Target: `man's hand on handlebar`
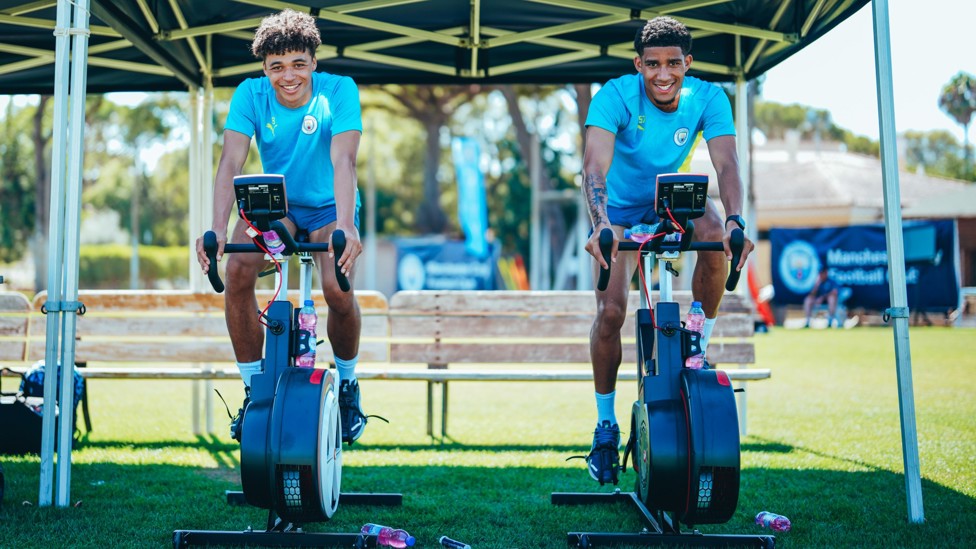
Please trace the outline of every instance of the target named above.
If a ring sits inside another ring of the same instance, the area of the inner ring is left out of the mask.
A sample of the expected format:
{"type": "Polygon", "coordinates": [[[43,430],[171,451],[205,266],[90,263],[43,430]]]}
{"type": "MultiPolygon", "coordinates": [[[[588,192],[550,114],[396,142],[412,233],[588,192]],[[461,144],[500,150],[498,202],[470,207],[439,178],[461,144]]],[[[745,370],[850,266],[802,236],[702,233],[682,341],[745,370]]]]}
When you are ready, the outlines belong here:
{"type": "MultiPolygon", "coordinates": [[[[337,225],[335,230],[342,230],[345,234],[345,247],[341,255],[336,264],[340,268],[343,275],[349,275],[352,270],[355,261],[362,252],[363,247],[360,238],[358,230],[354,225],[350,226],[343,226],[337,225]]],[[[329,244],[329,257],[334,259],[334,247],[332,241],[332,235],[330,235],[329,244]]]]}
{"type": "Polygon", "coordinates": [[[603,229],[609,228],[613,234],[612,248],[609,255],[611,263],[615,263],[618,250],[619,239],[609,223],[601,223],[593,227],[593,230],[585,246],[585,250],[595,258],[602,269],[608,269],[609,267],[601,250],[600,243],[600,235],[603,229]]]}
{"type": "MultiPolygon", "coordinates": [[[[743,231],[744,242],[743,247],[738,264],[734,267],[735,271],[741,271],[746,265],[748,256],[754,248],[754,244],[743,231]]],[[[722,242],[727,260],[732,261],[733,255],[730,245],[730,239],[733,231],[738,228],[734,223],[726,223],[725,231],[722,242]]]]}
{"type": "MultiPolygon", "coordinates": [[[[210,261],[204,249],[203,240],[203,235],[196,240],[196,252],[198,261],[204,274],[208,274],[210,267],[210,261]]],[[[226,230],[223,231],[215,230],[213,231],[216,235],[217,245],[216,261],[219,262],[221,259],[224,251],[224,247],[227,242],[226,230]]]]}

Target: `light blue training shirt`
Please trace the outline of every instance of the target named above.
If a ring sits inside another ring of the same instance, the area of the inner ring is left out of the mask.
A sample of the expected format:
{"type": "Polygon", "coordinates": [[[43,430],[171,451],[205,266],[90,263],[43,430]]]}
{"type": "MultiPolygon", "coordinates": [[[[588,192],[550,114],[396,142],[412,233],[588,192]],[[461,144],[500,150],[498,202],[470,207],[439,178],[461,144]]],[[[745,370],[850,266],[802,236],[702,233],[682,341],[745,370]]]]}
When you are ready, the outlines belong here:
{"type": "MultiPolygon", "coordinates": [[[[295,109],[285,107],[277,101],[274,89],[267,77],[246,79],[237,88],[232,98],[225,128],[255,138],[264,172],[285,175],[287,197],[290,204],[312,207],[330,206],[335,204],[334,173],[330,152],[332,137],[346,131],[362,131],[361,110],[358,90],[352,78],[314,71],[311,81],[312,95],[307,104],[295,109]]],[[[355,199],[360,206],[358,191],[355,199]]]]}
{"type": "Polygon", "coordinates": [[[706,141],[718,136],[735,134],[731,108],[727,97],[718,86],[693,77],[685,77],[677,110],[672,113],[664,112],[654,105],[645,93],[644,80],[640,74],[630,74],[611,80],[598,91],[590,106],[585,126],[596,126],[615,134],[614,156],[607,175],[608,205],[619,208],[654,205],[657,174],[685,171],[682,167],[690,159],[700,133],[706,141]]]}

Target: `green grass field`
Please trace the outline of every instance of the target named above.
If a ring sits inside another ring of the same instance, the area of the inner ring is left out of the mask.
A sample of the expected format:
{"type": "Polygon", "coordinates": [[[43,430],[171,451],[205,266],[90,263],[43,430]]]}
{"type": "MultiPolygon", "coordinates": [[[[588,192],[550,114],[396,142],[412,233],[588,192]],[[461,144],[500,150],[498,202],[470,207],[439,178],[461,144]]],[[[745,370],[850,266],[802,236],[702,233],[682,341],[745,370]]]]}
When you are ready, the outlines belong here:
{"type": "MultiPolygon", "coordinates": [[[[776,536],[779,547],[976,547],[976,329],[912,328],[912,363],[926,523],[908,525],[892,332],[882,327],[851,330],[776,331],[756,336],[758,367],[772,368],[773,379],[748,384],[749,433],[742,441],[741,487],[738,510],[729,524],[700,526],[704,533],[764,533],[751,520],[762,509],[790,517],[793,531],[776,536]]],[[[434,444],[425,436],[423,382],[364,381],[364,408],[391,420],[390,425],[374,420],[359,443],[344,451],[343,492],[402,492],[403,506],[396,508],[341,506],[331,522],[306,526],[309,531],[351,532],[368,521],[404,528],[418,538],[418,547],[433,547],[441,534],[466,541],[476,548],[566,548],[566,531],[638,531],[641,526],[633,510],[622,505],[559,507],[548,504],[552,491],[611,491],[589,480],[582,460],[564,460],[588,451],[595,414],[590,383],[452,383],[449,440],[434,444]]],[[[221,419],[217,435],[200,439],[190,434],[190,382],[96,380],[89,384],[94,430],[72,455],[71,501],[79,504],[65,509],[38,507],[38,458],[2,456],[7,486],[0,517],[0,547],[170,547],[174,529],[263,529],[267,511],[226,505],[223,490],[239,488],[237,445],[228,439],[221,419]]],[[[618,387],[617,417],[628,426],[635,385],[627,382],[618,387]]],[[[242,393],[237,382],[221,382],[216,385],[236,405],[242,393]]],[[[630,470],[622,476],[621,489],[631,490],[635,474],[630,470]]]]}

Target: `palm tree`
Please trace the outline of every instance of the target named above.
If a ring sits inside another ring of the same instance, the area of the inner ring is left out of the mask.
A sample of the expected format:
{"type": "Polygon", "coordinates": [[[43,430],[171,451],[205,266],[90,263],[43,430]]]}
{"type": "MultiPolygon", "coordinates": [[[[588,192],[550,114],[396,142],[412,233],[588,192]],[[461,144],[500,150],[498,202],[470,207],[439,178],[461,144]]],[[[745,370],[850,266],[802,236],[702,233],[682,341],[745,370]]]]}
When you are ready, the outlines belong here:
{"type": "Polygon", "coordinates": [[[960,71],[944,86],[939,99],[939,105],[941,109],[963,127],[964,141],[964,155],[966,170],[971,172],[970,152],[968,136],[968,128],[973,115],[976,111],[976,76],[960,71]]]}

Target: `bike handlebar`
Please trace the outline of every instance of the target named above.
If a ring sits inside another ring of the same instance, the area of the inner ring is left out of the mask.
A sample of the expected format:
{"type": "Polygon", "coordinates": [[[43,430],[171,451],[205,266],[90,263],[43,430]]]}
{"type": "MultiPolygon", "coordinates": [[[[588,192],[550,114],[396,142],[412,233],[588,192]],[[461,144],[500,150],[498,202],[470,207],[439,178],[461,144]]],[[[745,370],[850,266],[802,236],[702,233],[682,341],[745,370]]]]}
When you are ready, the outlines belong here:
{"type": "MultiPolygon", "coordinates": [[[[732,258],[730,262],[730,270],[725,287],[727,291],[733,291],[737,285],[741,274],[736,268],[740,260],[744,244],[744,232],[736,227],[730,235],[730,248],[732,252],[732,258]]],[[[608,266],[607,270],[601,267],[597,286],[598,290],[604,291],[608,285],[610,272],[610,257],[614,235],[612,229],[604,228],[600,234],[600,249],[603,257],[608,266]]],[[[688,247],[679,251],[725,251],[722,242],[692,242],[688,247]]],[[[621,240],[618,245],[618,251],[636,251],[641,249],[640,243],[625,240],[621,240]]],[[[643,251],[661,253],[663,239],[656,239],[650,241],[643,246],[643,251]]]]}
{"type": "MultiPolygon", "coordinates": [[[[281,238],[285,246],[284,255],[291,255],[306,252],[325,252],[330,250],[328,243],[297,243],[289,232],[280,222],[276,221],[270,225],[281,238]]],[[[216,257],[217,249],[216,234],[212,231],[207,231],[203,236],[203,244],[204,250],[210,262],[210,268],[208,272],[208,278],[212,286],[217,293],[222,293],[225,287],[218,273],[216,257]]],[[[344,251],[346,243],[344,232],[340,230],[335,230],[332,235],[332,247],[334,254],[335,273],[340,289],[345,292],[350,291],[350,284],[348,279],[341,271],[338,262],[344,251]]],[[[255,244],[225,244],[224,253],[266,253],[255,244]]]]}

